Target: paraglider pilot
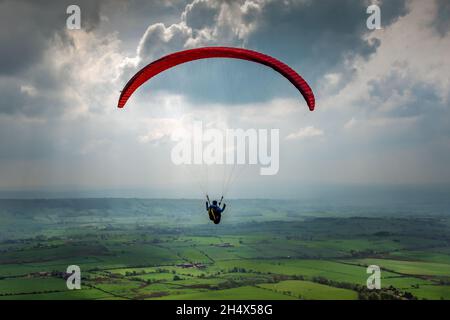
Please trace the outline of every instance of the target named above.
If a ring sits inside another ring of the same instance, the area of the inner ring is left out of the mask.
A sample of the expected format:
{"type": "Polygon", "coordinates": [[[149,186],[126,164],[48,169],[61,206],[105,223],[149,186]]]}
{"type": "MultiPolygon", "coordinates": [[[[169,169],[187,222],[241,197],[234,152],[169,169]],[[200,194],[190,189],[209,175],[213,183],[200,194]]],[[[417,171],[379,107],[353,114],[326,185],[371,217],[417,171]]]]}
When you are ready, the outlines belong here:
{"type": "Polygon", "coordinates": [[[209,197],[207,194],[206,199],[207,197],[206,205],[206,209],[209,215],[210,220],[212,220],[215,224],[219,224],[221,219],[221,215],[223,211],[224,211],[226,207],[226,206],[225,202],[222,207],[223,208],[220,207],[223,199],[223,196],[218,204],[217,200],[212,200],[212,205],[209,199],[209,197]]]}

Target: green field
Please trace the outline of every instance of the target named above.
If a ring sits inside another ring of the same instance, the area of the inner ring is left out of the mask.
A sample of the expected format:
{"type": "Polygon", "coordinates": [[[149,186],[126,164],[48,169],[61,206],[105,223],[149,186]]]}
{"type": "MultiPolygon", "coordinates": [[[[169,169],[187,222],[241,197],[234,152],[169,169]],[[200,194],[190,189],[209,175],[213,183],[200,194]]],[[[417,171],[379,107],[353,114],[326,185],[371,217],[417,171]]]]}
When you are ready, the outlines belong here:
{"type": "Polygon", "coordinates": [[[189,294],[182,294],[174,296],[164,297],[162,299],[190,300],[252,300],[256,299],[261,300],[290,300],[295,298],[283,294],[257,287],[243,286],[242,287],[230,289],[213,291],[214,292],[208,292],[206,291],[197,293],[189,294]]]}
{"type": "Polygon", "coordinates": [[[261,284],[258,286],[278,293],[282,293],[297,298],[309,300],[354,300],[359,297],[355,291],[328,286],[308,281],[288,280],[273,284],[261,284]]]}
{"type": "Polygon", "coordinates": [[[109,200],[93,199],[86,200],[5,201],[0,200],[0,220],[9,222],[0,225],[0,299],[241,299],[334,299],[338,300],[363,299],[450,299],[450,218],[443,216],[399,215],[367,215],[362,208],[356,215],[326,213],[296,212],[297,204],[279,201],[239,202],[240,211],[232,214],[227,223],[215,226],[197,215],[198,201],[181,201],[180,218],[187,223],[170,226],[172,200],[109,200]],[[65,272],[68,265],[79,265],[82,272],[81,290],[67,290],[65,272]],[[378,265],[381,269],[381,290],[367,290],[367,265],[378,265]],[[261,212],[256,220],[246,213],[246,208],[251,212],[261,212]]]}
{"type": "Polygon", "coordinates": [[[384,269],[393,271],[400,274],[411,275],[438,276],[449,276],[449,268],[450,264],[442,263],[437,263],[417,261],[413,261],[380,259],[363,259],[354,261],[364,265],[368,265],[372,264],[377,265],[384,269]]]}

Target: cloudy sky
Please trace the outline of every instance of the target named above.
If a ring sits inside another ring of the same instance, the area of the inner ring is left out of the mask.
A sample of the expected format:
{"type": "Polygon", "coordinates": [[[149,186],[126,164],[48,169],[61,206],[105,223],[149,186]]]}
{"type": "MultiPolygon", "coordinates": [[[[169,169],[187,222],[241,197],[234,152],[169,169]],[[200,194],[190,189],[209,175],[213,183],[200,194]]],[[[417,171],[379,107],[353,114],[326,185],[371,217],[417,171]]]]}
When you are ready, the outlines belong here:
{"type": "Polygon", "coordinates": [[[38,191],[156,197],[197,197],[201,194],[186,169],[172,164],[169,154],[175,143],[169,139],[173,130],[187,126],[195,120],[202,120],[208,127],[231,128],[280,128],[280,171],[276,176],[260,177],[256,168],[247,168],[230,192],[230,196],[253,197],[294,197],[310,186],[385,186],[450,185],[450,2],[446,0],[400,0],[378,1],[348,0],[247,0],[65,1],[0,0],[0,191],[38,191]],[[310,113],[294,86],[268,68],[248,62],[221,59],[205,60],[183,65],[160,75],[139,89],[122,111],[116,108],[120,91],[129,78],[143,66],[165,54],[189,48],[217,45],[242,47],[263,52],[284,61],[295,69],[311,84],[316,96],[316,111],[310,113]],[[381,30],[368,31],[366,9],[373,2],[381,7],[381,30]],[[81,30],[68,30],[66,9],[72,3],[81,7],[81,30]]]}

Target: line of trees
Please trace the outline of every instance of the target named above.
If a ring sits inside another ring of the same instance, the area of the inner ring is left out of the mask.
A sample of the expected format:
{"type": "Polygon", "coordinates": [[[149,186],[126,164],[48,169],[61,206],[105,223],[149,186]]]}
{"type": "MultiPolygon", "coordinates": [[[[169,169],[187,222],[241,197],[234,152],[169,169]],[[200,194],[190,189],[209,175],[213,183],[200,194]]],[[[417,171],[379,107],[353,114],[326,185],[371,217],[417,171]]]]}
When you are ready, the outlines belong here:
{"type": "Polygon", "coordinates": [[[360,300],[418,300],[411,292],[403,291],[391,286],[377,290],[370,290],[365,286],[343,282],[334,281],[323,277],[315,277],[311,280],[314,282],[338,288],[349,289],[357,292],[360,300]]]}

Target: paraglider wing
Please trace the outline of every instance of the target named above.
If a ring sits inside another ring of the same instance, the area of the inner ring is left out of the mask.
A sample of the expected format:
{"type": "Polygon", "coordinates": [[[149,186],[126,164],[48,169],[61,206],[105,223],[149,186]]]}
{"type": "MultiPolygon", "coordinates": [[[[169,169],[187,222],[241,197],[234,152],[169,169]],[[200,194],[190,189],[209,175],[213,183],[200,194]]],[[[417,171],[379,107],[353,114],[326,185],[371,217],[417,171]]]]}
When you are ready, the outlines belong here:
{"type": "Polygon", "coordinates": [[[314,95],[310,87],[304,79],[295,71],[287,65],[280,61],[267,55],[254,51],[240,48],[220,47],[205,47],[182,51],[170,54],[155,61],[146,66],[133,76],[125,86],[121,93],[118,104],[118,108],[123,108],[130,97],[133,93],[138,88],[144,83],[156,75],[177,65],[196,60],[210,58],[230,58],[246,60],[262,64],[272,68],[290,81],[300,92],[306,101],[310,110],[313,111],[315,106],[315,100],[314,95]]]}

